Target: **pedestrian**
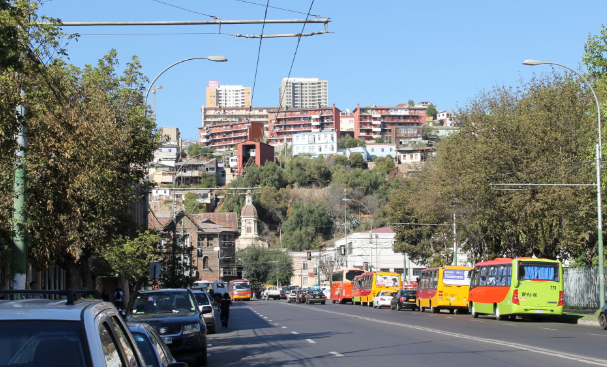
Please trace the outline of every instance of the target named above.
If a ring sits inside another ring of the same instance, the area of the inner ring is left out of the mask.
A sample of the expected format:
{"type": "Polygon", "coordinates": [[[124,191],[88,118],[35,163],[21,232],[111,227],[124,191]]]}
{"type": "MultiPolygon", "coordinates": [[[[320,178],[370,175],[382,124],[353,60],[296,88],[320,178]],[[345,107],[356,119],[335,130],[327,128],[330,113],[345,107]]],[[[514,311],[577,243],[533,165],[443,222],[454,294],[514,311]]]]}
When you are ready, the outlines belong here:
{"type": "Polygon", "coordinates": [[[110,301],[110,296],[106,289],[105,288],[101,294],[103,301],[108,302],[110,301]]]}
{"type": "Polygon", "coordinates": [[[222,300],[222,296],[220,292],[216,292],[218,293],[214,293],[213,296],[216,303],[217,301],[217,304],[220,304],[222,300]]]}
{"type": "Polygon", "coordinates": [[[116,288],[116,291],[114,295],[115,301],[115,305],[118,310],[122,310],[123,293],[121,289],[122,288],[116,288]]]}
{"type": "Polygon", "coordinates": [[[227,292],[223,294],[223,299],[218,304],[218,311],[220,311],[220,318],[222,325],[222,327],[226,328],[228,327],[229,315],[230,306],[232,305],[232,302],[228,293],[227,292]]]}
{"type": "MultiPolygon", "coordinates": [[[[41,294],[35,294],[33,293],[28,295],[28,298],[33,299],[41,299],[43,298],[41,294]]],[[[36,281],[32,281],[31,283],[30,281],[30,289],[33,290],[38,290],[37,283],[36,281]]]]}

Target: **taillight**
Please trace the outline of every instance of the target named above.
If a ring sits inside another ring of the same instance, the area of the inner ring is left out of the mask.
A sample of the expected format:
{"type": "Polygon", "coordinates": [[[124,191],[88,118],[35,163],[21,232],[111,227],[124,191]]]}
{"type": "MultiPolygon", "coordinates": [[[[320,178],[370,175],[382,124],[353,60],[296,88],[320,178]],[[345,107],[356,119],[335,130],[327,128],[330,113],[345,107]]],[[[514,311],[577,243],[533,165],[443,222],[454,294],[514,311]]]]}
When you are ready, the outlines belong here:
{"type": "Polygon", "coordinates": [[[404,297],[401,296],[400,298],[400,302],[404,302],[404,297]]]}
{"type": "Polygon", "coordinates": [[[563,306],[564,304],[564,296],[563,291],[559,291],[559,301],[557,306],[563,306]]]}
{"type": "Polygon", "coordinates": [[[518,289],[515,289],[513,293],[512,300],[513,304],[517,305],[521,305],[520,304],[518,293],[518,289]]]}
{"type": "Polygon", "coordinates": [[[380,298],[381,302],[382,301],[386,300],[384,298],[380,298]]]}

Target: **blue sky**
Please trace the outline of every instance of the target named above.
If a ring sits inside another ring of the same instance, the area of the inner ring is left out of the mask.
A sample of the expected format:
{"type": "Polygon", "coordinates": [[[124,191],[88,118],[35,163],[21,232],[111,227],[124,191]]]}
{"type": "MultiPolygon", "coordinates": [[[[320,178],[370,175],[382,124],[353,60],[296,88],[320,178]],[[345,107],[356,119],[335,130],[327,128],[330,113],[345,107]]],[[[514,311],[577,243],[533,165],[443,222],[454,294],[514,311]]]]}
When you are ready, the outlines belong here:
{"type": "MultiPolygon", "coordinates": [[[[481,90],[496,84],[515,85],[520,78],[527,79],[535,72],[548,71],[546,66],[529,67],[521,64],[527,58],[557,62],[576,68],[580,66],[583,48],[589,34],[598,34],[607,13],[607,0],[579,0],[575,2],[559,0],[462,1],[315,0],[311,13],[332,18],[328,29],[334,33],[302,38],[291,77],[316,77],[329,80],[329,102],[342,110],[368,104],[391,105],[408,101],[430,100],[441,109],[454,109],[481,90]]],[[[161,126],[178,126],[184,138],[194,140],[201,120],[200,108],[205,102],[205,89],[209,80],[219,80],[220,84],[240,84],[253,87],[259,40],[212,34],[144,35],[88,35],[95,34],[203,33],[218,31],[216,26],[148,26],[144,27],[65,27],[66,32],[82,34],[79,40],[68,45],[69,61],[78,66],[93,63],[114,47],[123,66],[135,54],[143,63],[143,72],[151,79],[167,66],[182,59],[197,56],[224,55],[230,60],[226,63],[215,63],[204,60],[188,61],[167,71],[156,84],[164,87],[157,94],[157,123],[161,126]]],[[[53,0],[45,3],[38,13],[68,21],[210,20],[210,18],[149,0],[53,0]]],[[[277,106],[278,88],[282,78],[287,77],[297,42],[296,38],[263,40],[253,104],[257,106],[277,106]]],[[[232,0],[161,0],[192,11],[213,15],[225,20],[248,19],[263,19],[265,7],[232,0]]],[[[270,5],[307,13],[311,0],[270,0],[270,5]]],[[[222,33],[261,34],[261,25],[223,26],[222,33]]],[[[267,19],[304,19],[305,15],[269,8],[267,19]]],[[[266,25],[265,33],[299,33],[301,25],[266,25]]],[[[322,30],[322,25],[306,25],[305,32],[322,30]]],[[[267,0],[249,0],[265,5],[267,0]]]]}

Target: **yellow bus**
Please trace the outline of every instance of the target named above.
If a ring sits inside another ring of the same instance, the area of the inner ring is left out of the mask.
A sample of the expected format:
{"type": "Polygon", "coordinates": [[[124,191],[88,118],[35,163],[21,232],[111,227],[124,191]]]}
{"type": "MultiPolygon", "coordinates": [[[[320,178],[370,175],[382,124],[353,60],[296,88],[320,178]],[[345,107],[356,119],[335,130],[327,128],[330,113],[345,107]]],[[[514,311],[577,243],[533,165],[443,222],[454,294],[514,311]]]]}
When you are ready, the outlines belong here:
{"type": "Polygon", "coordinates": [[[422,271],[419,278],[417,294],[417,304],[422,313],[428,307],[432,313],[438,313],[442,309],[446,309],[453,313],[467,312],[469,300],[470,280],[470,275],[471,267],[459,266],[446,266],[442,267],[426,269],[422,271]]]}
{"type": "Polygon", "coordinates": [[[376,295],[381,291],[400,291],[400,274],[391,272],[386,272],[378,271],[376,272],[367,272],[360,275],[357,279],[360,279],[360,289],[357,289],[358,293],[357,297],[353,297],[353,304],[360,302],[360,305],[365,305],[370,308],[373,304],[373,301],[376,295]]]}

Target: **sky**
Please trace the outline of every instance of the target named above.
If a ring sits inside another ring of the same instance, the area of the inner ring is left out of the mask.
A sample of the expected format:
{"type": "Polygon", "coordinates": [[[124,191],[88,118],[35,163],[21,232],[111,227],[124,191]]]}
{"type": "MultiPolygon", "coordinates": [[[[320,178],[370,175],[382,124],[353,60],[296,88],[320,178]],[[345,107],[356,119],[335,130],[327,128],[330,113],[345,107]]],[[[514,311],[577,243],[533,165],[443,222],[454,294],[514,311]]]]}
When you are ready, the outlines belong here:
{"type": "MultiPolygon", "coordinates": [[[[514,85],[538,73],[550,71],[548,66],[523,66],[521,62],[527,58],[556,62],[575,68],[582,68],[583,47],[589,36],[599,34],[607,12],[607,0],[577,0],[574,5],[570,0],[515,0],[503,1],[459,0],[412,1],[402,0],[269,0],[269,6],[297,11],[303,14],[268,7],[266,19],[304,19],[312,3],[311,14],[330,18],[328,34],[301,38],[290,77],[315,77],[329,81],[329,102],[342,110],[373,104],[394,105],[409,101],[431,101],[440,110],[456,109],[482,90],[497,84],[514,85]]],[[[279,83],[288,76],[297,44],[297,38],[264,39],[260,44],[259,39],[238,38],[218,33],[218,27],[213,25],[188,26],[65,27],[64,32],[81,34],[78,40],[68,43],[69,62],[77,66],[93,64],[112,49],[116,49],[123,68],[134,54],[139,57],[145,75],[151,80],[169,65],[185,58],[216,55],[228,57],[228,63],[217,63],[206,60],[193,60],[176,65],[161,76],[155,85],[164,87],[157,94],[157,125],[162,126],[178,126],[185,140],[196,140],[208,81],[217,80],[222,84],[253,86],[253,106],[277,107],[279,83]]],[[[207,14],[225,20],[264,19],[267,0],[121,0],[54,0],[43,3],[38,14],[66,21],[149,21],[212,20],[207,14]]],[[[263,25],[222,25],[220,33],[261,34],[263,25]]],[[[264,34],[301,33],[302,24],[265,25],[264,34]]],[[[306,24],[304,32],[320,31],[324,27],[319,24],[306,24]]]]}

